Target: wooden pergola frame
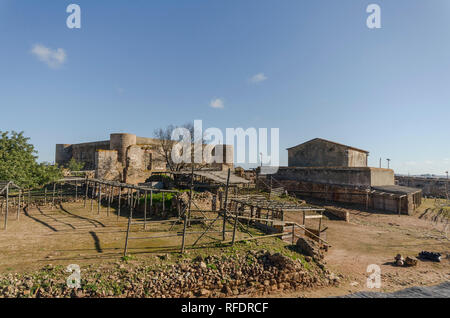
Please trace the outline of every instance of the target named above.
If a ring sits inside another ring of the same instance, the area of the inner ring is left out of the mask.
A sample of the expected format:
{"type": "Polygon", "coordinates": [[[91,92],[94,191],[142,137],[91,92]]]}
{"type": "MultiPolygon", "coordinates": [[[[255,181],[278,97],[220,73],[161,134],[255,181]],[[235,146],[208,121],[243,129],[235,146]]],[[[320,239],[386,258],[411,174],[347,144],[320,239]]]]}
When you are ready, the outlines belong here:
{"type": "Polygon", "coordinates": [[[17,211],[16,218],[18,220],[20,216],[21,199],[22,193],[22,188],[17,185],[12,181],[0,181],[0,195],[4,195],[6,199],[6,210],[4,220],[4,230],[8,229],[7,228],[7,224],[9,211],[9,193],[10,187],[17,189],[19,194],[18,197],[17,211]]]}

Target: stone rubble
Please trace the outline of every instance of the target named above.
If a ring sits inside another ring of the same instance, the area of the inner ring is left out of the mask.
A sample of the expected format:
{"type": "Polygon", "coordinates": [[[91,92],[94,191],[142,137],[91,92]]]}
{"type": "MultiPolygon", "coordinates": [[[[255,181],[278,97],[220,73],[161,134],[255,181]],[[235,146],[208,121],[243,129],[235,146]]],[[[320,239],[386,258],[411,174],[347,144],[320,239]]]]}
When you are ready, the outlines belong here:
{"type": "Polygon", "coordinates": [[[0,297],[148,297],[157,298],[202,297],[230,297],[240,295],[252,296],[265,295],[278,291],[291,291],[339,283],[339,277],[325,269],[322,263],[317,264],[311,260],[299,259],[294,260],[279,253],[272,253],[262,250],[257,252],[251,251],[239,255],[198,257],[194,260],[182,259],[178,263],[158,268],[119,262],[106,268],[89,266],[81,269],[81,289],[72,289],[66,286],[66,280],[69,275],[62,266],[56,266],[48,265],[39,272],[32,274],[8,274],[0,276],[0,297]]]}

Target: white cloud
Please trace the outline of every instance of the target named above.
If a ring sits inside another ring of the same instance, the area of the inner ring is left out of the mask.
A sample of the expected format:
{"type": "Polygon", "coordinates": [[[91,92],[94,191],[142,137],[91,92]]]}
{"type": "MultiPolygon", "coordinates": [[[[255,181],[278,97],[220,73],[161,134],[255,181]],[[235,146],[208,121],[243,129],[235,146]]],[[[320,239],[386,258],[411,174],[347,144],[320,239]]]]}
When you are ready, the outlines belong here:
{"type": "Polygon", "coordinates": [[[216,99],[211,100],[210,105],[212,108],[220,108],[218,109],[224,108],[224,102],[223,100],[219,98],[214,98],[216,99]]]}
{"type": "Polygon", "coordinates": [[[263,74],[265,73],[259,73],[255,75],[250,78],[250,82],[253,83],[257,83],[262,82],[268,79],[268,77],[263,74]]]}
{"type": "Polygon", "coordinates": [[[67,58],[67,56],[65,50],[61,48],[59,48],[55,50],[48,48],[41,44],[35,44],[30,52],[34,55],[41,61],[45,63],[51,68],[57,68],[64,64],[67,58]]]}

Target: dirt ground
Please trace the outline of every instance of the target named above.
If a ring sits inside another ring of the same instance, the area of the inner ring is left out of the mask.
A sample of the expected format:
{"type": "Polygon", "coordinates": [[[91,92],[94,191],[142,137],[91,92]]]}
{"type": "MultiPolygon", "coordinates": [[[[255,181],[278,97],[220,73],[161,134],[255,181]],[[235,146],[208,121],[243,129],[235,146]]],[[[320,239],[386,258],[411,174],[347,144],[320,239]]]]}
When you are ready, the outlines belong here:
{"type": "MultiPolygon", "coordinates": [[[[374,211],[363,211],[345,207],[350,213],[350,222],[331,220],[324,221],[327,231],[327,239],[332,245],[325,258],[328,268],[337,275],[341,275],[341,283],[339,287],[324,288],[300,293],[287,294],[279,293],[277,297],[327,297],[343,295],[360,291],[367,291],[390,292],[414,286],[427,286],[434,285],[450,280],[450,260],[447,256],[450,252],[450,241],[445,232],[445,225],[441,223],[436,223],[426,219],[420,218],[424,211],[420,208],[413,216],[386,214],[374,211]],[[395,256],[399,253],[404,257],[408,256],[415,257],[423,250],[442,253],[442,262],[438,263],[419,260],[417,267],[397,267],[392,264],[395,256]],[[381,289],[370,289],[365,286],[370,273],[366,273],[369,264],[378,264],[381,269],[381,289]]],[[[290,214],[287,218],[299,220],[299,215],[290,214]]],[[[424,208],[429,207],[425,203],[424,208]]]]}
{"type": "MultiPolygon", "coordinates": [[[[328,269],[340,277],[341,284],[337,287],[329,287],[302,292],[273,294],[272,297],[322,297],[337,296],[367,290],[366,283],[369,274],[366,270],[368,265],[376,264],[381,267],[382,288],[371,291],[394,291],[413,286],[433,285],[450,280],[450,260],[447,256],[450,251],[450,241],[443,231],[443,226],[428,219],[420,218],[424,211],[419,211],[413,216],[385,214],[353,209],[350,210],[350,223],[326,219],[322,225],[327,227],[327,240],[332,246],[326,255],[325,261],[328,269]],[[443,253],[443,260],[439,263],[420,261],[416,267],[396,267],[392,265],[395,255],[399,253],[403,256],[415,257],[423,250],[443,253]]],[[[98,215],[96,205],[91,213],[89,203],[87,209],[80,203],[66,203],[60,208],[34,208],[20,216],[20,221],[15,220],[15,214],[10,214],[7,231],[0,230],[0,273],[21,272],[39,269],[48,264],[67,266],[69,264],[95,264],[119,260],[123,253],[127,222],[127,218],[122,216],[118,219],[113,208],[108,217],[105,207],[98,215]]],[[[182,237],[147,240],[131,240],[129,246],[130,253],[137,257],[153,257],[161,252],[178,251],[182,237]]],[[[133,225],[133,237],[160,235],[169,228],[171,224],[155,224],[149,226],[148,232],[144,232],[141,225],[133,225]]],[[[286,218],[301,223],[299,213],[287,213],[286,218]]],[[[174,226],[176,231],[182,231],[182,224],[174,226]]],[[[187,244],[192,243],[193,238],[189,238],[187,244]]]]}
{"type": "MultiPolygon", "coordinates": [[[[108,216],[106,207],[102,207],[99,214],[96,202],[91,212],[89,202],[85,209],[82,201],[75,203],[65,203],[61,206],[53,209],[49,206],[35,208],[22,212],[17,222],[15,210],[9,215],[7,230],[0,229],[0,248],[2,257],[0,259],[0,273],[17,272],[23,272],[37,270],[48,264],[65,266],[72,264],[84,265],[118,261],[123,256],[128,218],[122,214],[118,219],[115,209],[111,208],[108,216]]],[[[147,239],[133,239],[129,241],[128,251],[134,258],[145,257],[153,257],[174,251],[179,252],[181,244],[181,235],[174,237],[166,237],[147,239]]],[[[135,213],[133,222],[140,223],[131,225],[130,238],[141,238],[167,235],[172,223],[149,223],[145,232],[142,225],[143,218],[135,213]]],[[[221,233],[204,235],[200,243],[220,241],[221,233]]],[[[186,237],[187,250],[200,234],[193,234],[186,237]]],[[[198,224],[193,224],[187,231],[203,233],[203,228],[198,224]]],[[[172,228],[172,232],[182,233],[183,225],[179,223],[172,228]]],[[[231,238],[232,226],[227,224],[227,239],[231,238]]],[[[221,222],[216,222],[217,227],[221,226],[221,222]]],[[[241,237],[242,233],[238,232],[237,238],[241,237]]],[[[0,217],[2,225],[4,216],[0,217]]]]}

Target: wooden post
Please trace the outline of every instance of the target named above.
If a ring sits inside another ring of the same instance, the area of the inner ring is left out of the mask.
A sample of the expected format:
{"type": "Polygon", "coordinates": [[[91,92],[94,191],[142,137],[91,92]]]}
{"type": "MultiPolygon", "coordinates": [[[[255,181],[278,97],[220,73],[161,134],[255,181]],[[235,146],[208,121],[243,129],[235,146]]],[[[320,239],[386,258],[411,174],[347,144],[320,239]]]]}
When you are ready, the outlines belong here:
{"type": "Polygon", "coordinates": [[[55,194],[56,188],[56,184],[54,181],[53,185],[52,200],[52,211],[55,205],[55,194]]]}
{"type": "Polygon", "coordinates": [[[47,189],[48,188],[44,187],[44,206],[46,206],[47,198],[47,189]]]}
{"type": "Polygon", "coordinates": [[[4,223],[4,230],[8,229],[7,228],[7,224],[9,208],[9,185],[7,185],[6,190],[6,211],[4,223]]]}
{"type": "Polygon", "coordinates": [[[121,188],[119,185],[118,201],[118,207],[117,216],[117,220],[119,220],[121,209],[121,188]]]}
{"type": "Polygon", "coordinates": [[[181,251],[182,255],[184,253],[185,245],[185,240],[187,224],[188,219],[187,215],[187,211],[185,211],[184,216],[183,233],[182,240],[181,251]]]}
{"type": "Polygon", "coordinates": [[[86,188],[85,191],[84,204],[84,208],[86,208],[87,200],[88,193],[89,187],[89,182],[86,181],[85,184],[86,188]]]}
{"type": "Polygon", "coordinates": [[[78,183],[76,180],[75,189],[75,202],[79,201],[78,200],[78,183]]]}
{"type": "Polygon", "coordinates": [[[99,182],[98,198],[98,214],[100,214],[101,204],[102,186],[99,182]]]}
{"type": "Polygon", "coordinates": [[[150,210],[149,214],[150,216],[152,215],[153,203],[153,191],[151,191],[150,194],[150,210]]]}
{"type": "Polygon", "coordinates": [[[131,224],[133,212],[133,207],[131,203],[129,206],[129,216],[127,228],[126,239],[124,251],[124,258],[127,254],[128,242],[129,235],[131,224]]]}
{"type": "Polygon", "coordinates": [[[147,220],[147,190],[145,190],[144,195],[145,196],[144,201],[144,230],[146,230],[147,220]]]}
{"type": "Polygon", "coordinates": [[[237,226],[238,218],[237,210],[236,209],[235,216],[234,225],[233,232],[232,241],[232,245],[234,245],[235,241],[236,234],[236,230],[237,226]]]}
{"type": "Polygon", "coordinates": [[[227,209],[228,194],[229,188],[229,183],[231,171],[229,167],[228,171],[226,187],[224,204],[223,213],[223,224],[222,237],[225,242],[226,236],[226,227],[227,209]]]}
{"type": "Polygon", "coordinates": [[[109,191],[107,195],[108,195],[107,199],[108,203],[107,210],[107,214],[108,218],[110,214],[111,196],[111,187],[110,185],[109,191]]]}
{"type": "Polygon", "coordinates": [[[19,220],[20,214],[21,198],[21,190],[19,190],[18,198],[17,213],[17,220],[19,220]]]}
{"type": "Polygon", "coordinates": [[[215,211],[217,210],[217,194],[214,194],[213,197],[212,202],[211,206],[212,204],[212,210],[215,211]]]}
{"type": "Polygon", "coordinates": [[[134,207],[136,208],[139,207],[140,191],[141,190],[137,190],[136,193],[136,198],[134,203],[134,207]]]}
{"type": "Polygon", "coordinates": [[[292,224],[292,245],[294,244],[295,240],[295,224],[292,224]]]}
{"type": "Polygon", "coordinates": [[[95,192],[96,186],[97,186],[95,182],[94,183],[92,187],[91,198],[91,207],[90,209],[92,213],[93,211],[93,204],[95,192]]]}
{"type": "Polygon", "coordinates": [[[188,221],[188,226],[190,226],[191,207],[192,196],[194,180],[194,165],[192,162],[191,177],[191,181],[189,194],[188,211],[188,218],[187,223],[188,221]]]}
{"type": "Polygon", "coordinates": [[[322,226],[323,213],[321,210],[320,215],[321,213],[321,219],[320,217],[319,222],[318,235],[320,238],[321,227],[322,229],[321,225],[322,226]]]}

